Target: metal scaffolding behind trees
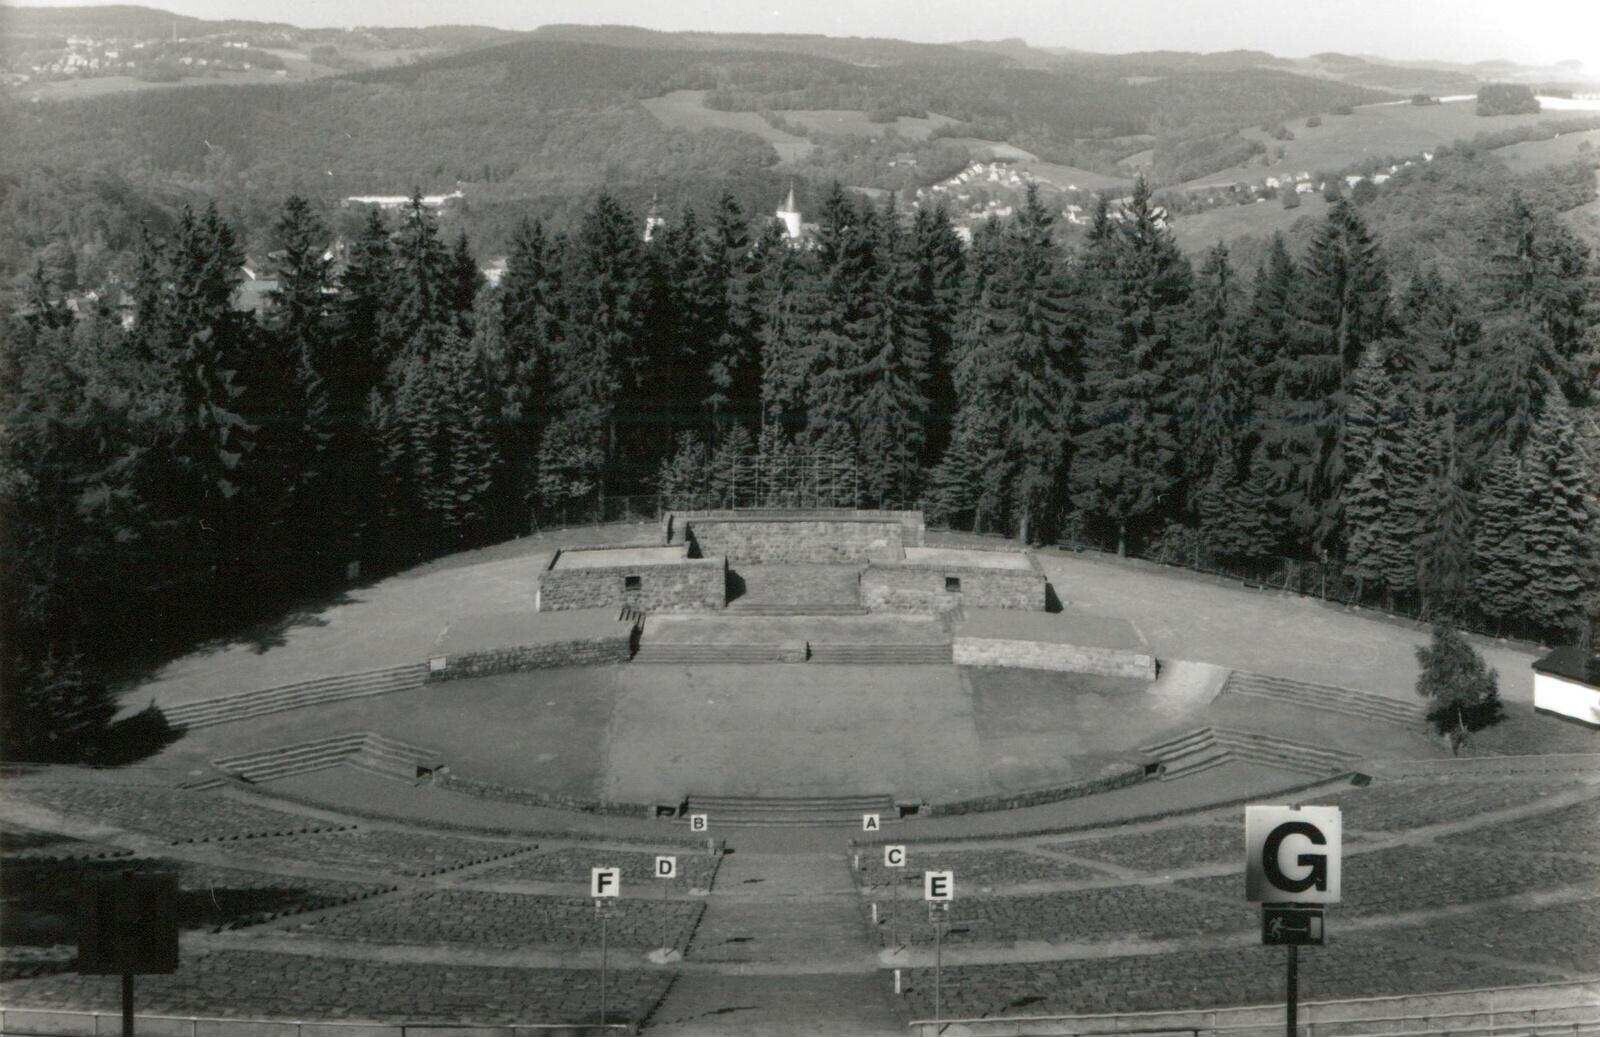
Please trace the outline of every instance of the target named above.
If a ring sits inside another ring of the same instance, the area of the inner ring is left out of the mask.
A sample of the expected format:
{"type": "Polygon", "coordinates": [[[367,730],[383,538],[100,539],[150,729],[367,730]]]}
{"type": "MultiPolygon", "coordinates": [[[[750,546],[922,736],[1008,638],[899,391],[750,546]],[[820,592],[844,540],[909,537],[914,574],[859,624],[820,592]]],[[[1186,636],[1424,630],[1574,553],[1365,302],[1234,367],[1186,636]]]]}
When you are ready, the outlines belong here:
{"type": "Polygon", "coordinates": [[[710,457],[701,478],[662,487],[662,505],[667,508],[686,509],[769,508],[855,508],[861,505],[859,475],[854,458],[833,452],[795,450],[781,453],[710,457]]]}

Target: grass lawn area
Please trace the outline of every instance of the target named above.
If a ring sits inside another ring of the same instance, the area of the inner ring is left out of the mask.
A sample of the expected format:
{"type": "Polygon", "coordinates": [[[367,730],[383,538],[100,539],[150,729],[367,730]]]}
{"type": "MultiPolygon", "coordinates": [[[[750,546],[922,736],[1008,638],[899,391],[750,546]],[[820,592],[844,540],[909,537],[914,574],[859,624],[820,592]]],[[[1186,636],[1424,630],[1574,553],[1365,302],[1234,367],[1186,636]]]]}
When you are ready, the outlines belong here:
{"type": "Polygon", "coordinates": [[[1320,127],[1307,127],[1303,118],[1285,123],[1295,136],[1293,141],[1279,142],[1255,126],[1240,133],[1243,137],[1259,140],[1271,150],[1282,144],[1286,150],[1285,158],[1265,167],[1256,162],[1239,165],[1183,184],[1187,188],[1244,181],[1259,181],[1269,175],[1300,172],[1336,172],[1367,158],[1412,157],[1439,145],[1506,128],[1573,117],[1576,113],[1550,112],[1539,114],[1483,117],[1476,115],[1474,100],[1430,106],[1388,105],[1359,107],[1349,116],[1323,114],[1320,127]]]}
{"type": "Polygon", "coordinates": [[[801,160],[816,147],[810,141],[772,126],[756,112],[722,111],[705,107],[706,90],[678,90],[659,97],[643,99],[640,103],[664,126],[692,131],[712,129],[731,130],[753,134],[772,145],[782,162],[791,162],[801,160]]]}
{"type": "Polygon", "coordinates": [[[882,137],[891,126],[899,136],[909,139],[926,140],[936,128],[958,121],[949,117],[931,113],[925,118],[900,116],[890,123],[872,122],[865,111],[857,110],[786,110],[781,113],[784,119],[821,134],[832,136],[882,137]]]}
{"type": "Polygon", "coordinates": [[[973,690],[973,712],[979,741],[997,784],[1014,789],[1032,788],[1056,782],[1087,779],[1128,764],[1129,755],[1153,731],[1170,725],[1170,718],[1151,716],[1146,695],[1149,683],[1133,679],[1018,669],[968,668],[963,670],[973,690]]]}
{"type": "Polygon", "coordinates": [[[1318,220],[1325,216],[1329,205],[1318,192],[1300,195],[1301,206],[1286,210],[1278,198],[1242,205],[1227,205],[1198,214],[1176,216],[1172,221],[1173,235],[1179,247],[1192,254],[1199,254],[1218,242],[1229,243],[1240,237],[1260,238],[1281,230],[1287,236],[1294,225],[1302,219],[1318,220]]]}
{"type": "Polygon", "coordinates": [[[439,751],[453,772],[461,777],[576,796],[595,796],[599,786],[605,734],[617,692],[617,667],[582,667],[503,675],[431,685],[412,690],[307,708],[240,722],[197,729],[167,749],[154,763],[192,767],[216,757],[276,747],[349,732],[370,731],[439,751]]]}

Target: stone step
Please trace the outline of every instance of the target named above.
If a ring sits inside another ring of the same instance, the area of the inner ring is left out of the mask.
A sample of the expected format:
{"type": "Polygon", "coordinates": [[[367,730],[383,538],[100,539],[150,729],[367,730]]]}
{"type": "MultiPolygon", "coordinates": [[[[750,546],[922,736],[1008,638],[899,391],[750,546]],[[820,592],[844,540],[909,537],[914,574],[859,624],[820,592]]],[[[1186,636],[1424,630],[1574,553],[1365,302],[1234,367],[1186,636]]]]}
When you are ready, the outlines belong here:
{"type": "Polygon", "coordinates": [[[1211,727],[1198,728],[1164,741],[1140,748],[1139,752],[1160,758],[1164,758],[1190,751],[1197,747],[1202,747],[1215,741],[1211,727]]]}
{"type": "Polygon", "coordinates": [[[426,664],[412,664],[330,678],[176,705],[162,710],[170,723],[193,728],[254,717],[322,703],[392,692],[421,686],[426,678],[426,664]]]}
{"type": "Polygon", "coordinates": [[[1418,723],[1424,718],[1425,710],[1420,706],[1357,690],[1292,680],[1271,675],[1235,671],[1225,684],[1223,691],[1292,703],[1302,706],[1364,719],[1376,719],[1405,724],[1418,723]]]}
{"type": "Polygon", "coordinates": [[[435,751],[384,738],[370,733],[357,732],[233,757],[220,758],[212,761],[213,765],[244,780],[257,783],[330,767],[349,762],[361,764],[372,770],[414,778],[418,764],[436,765],[441,755],[435,751]]]}
{"type": "Polygon", "coordinates": [[[1314,708],[1343,712],[1354,712],[1364,715],[1411,722],[1422,717],[1425,711],[1418,706],[1394,701],[1382,697],[1313,686],[1292,687],[1278,682],[1262,682],[1245,679],[1230,681],[1230,689],[1238,693],[1281,699],[1314,708]]]}
{"type": "Polygon", "coordinates": [[[1346,770],[1360,758],[1358,754],[1301,743],[1269,735],[1218,729],[1216,733],[1218,745],[1241,759],[1318,774],[1346,770]]]}
{"type": "Polygon", "coordinates": [[[825,644],[811,643],[810,648],[810,661],[816,663],[849,664],[950,664],[952,660],[952,647],[946,644],[878,645],[825,644]]]}
{"type": "Polygon", "coordinates": [[[770,616],[862,616],[868,614],[868,610],[857,604],[825,603],[749,602],[738,600],[727,605],[726,611],[731,614],[770,616]]]}
{"type": "Polygon", "coordinates": [[[822,797],[788,797],[778,798],[723,796],[688,796],[688,814],[706,813],[712,825],[737,826],[769,826],[780,827],[850,825],[859,827],[863,813],[880,813],[885,822],[895,820],[893,800],[887,795],[869,795],[822,797]]]}
{"type": "Polygon", "coordinates": [[[773,644],[749,645],[717,644],[644,644],[633,657],[634,663],[681,664],[803,662],[804,649],[801,643],[791,645],[773,644]]]}
{"type": "Polygon", "coordinates": [[[1235,757],[1231,752],[1213,745],[1208,751],[1189,758],[1176,766],[1168,765],[1163,771],[1162,780],[1171,780],[1190,776],[1231,762],[1235,757]]]}

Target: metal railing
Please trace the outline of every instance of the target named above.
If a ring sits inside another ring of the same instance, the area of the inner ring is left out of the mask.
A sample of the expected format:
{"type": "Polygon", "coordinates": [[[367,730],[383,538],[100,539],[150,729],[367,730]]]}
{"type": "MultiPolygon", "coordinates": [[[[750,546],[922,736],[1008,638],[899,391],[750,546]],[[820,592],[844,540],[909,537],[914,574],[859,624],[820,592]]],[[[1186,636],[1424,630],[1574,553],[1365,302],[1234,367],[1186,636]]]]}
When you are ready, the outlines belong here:
{"type": "MultiPolygon", "coordinates": [[[[1297,1033],[1302,1037],[1488,1037],[1521,1033],[1581,1037],[1600,1032],[1600,978],[1544,984],[1302,1002],[1297,1033]]],[[[937,1026],[940,1032],[958,1024],[971,1034],[1070,1035],[1074,1037],[1126,1037],[1138,1034],[1188,1034],[1192,1037],[1272,1037],[1284,1033],[1284,1006],[1280,1004],[1086,1015],[1026,1015],[942,1019],[937,1026]]],[[[915,1032],[933,1035],[936,1022],[924,1018],[907,1024],[915,1032]]]]}
{"type": "MultiPolygon", "coordinates": [[[[135,1031],[142,1037],[345,1037],[571,1037],[608,1034],[630,1034],[638,1031],[632,1023],[528,1023],[506,1024],[393,1023],[273,1019],[246,1017],[175,1016],[139,1013],[135,1017],[135,1031]]],[[[33,1037],[114,1037],[122,1032],[120,1011],[94,1011],[0,1006],[0,1034],[33,1037]]]]}

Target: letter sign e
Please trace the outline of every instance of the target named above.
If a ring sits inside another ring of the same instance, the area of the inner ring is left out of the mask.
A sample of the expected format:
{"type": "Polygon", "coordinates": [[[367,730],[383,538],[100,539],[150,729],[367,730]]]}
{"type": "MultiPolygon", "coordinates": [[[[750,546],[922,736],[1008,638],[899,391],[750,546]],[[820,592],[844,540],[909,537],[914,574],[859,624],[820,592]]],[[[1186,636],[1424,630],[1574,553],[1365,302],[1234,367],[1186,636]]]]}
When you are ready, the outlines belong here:
{"type": "Polygon", "coordinates": [[[953,900],[954,880],[954,871],[925,871],[924,876],[924,899],[931,903],[947,902],[953,900]]]}

